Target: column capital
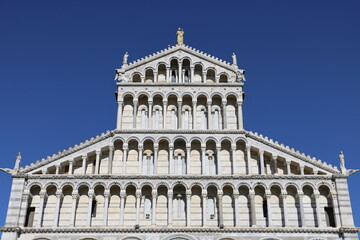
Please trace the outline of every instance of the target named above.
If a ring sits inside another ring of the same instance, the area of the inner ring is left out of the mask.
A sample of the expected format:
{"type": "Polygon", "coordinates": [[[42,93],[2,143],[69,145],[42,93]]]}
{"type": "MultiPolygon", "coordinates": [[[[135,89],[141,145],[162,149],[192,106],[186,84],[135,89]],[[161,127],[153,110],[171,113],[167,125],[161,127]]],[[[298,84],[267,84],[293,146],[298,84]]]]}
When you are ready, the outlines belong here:
{"type": "Polygon", "coordinates": [[[163,105],[167,105],[168,101],[166,100],[164,100],[162,101],[163,105]]]}
{"type": "Polygon", "coordinates": [[[242,106],[243,102],[244,101],[237,101],[238,106],[242,106]]]}
{"type": "Polygon", "coordinates": [[[222,105],[225,106],[226,106],[227,102],[226,98],[225,100],[222,100],[222,105]]]}
{"type": "Polygon", "coordinates": [[[320,197],[320,193],[317,191],[316,191],[312,194],[312,198],[317,199],[320,197]]]}
{"type": "Polygon", "coordinates": [[[192,102],[193,105],[196,105],[197,103],[196,99],[195,101],[194,99],[192,102]]]}
{"type": "Polygon", "coordinates": [[[124,149],[128,149],[128,144],[126,143],[123,144],[123,149],[126,150],[124,149]]]}
{"type": "Polygon", "coordinates": [[[44,198],[47,197],[46,191],[45,190],[41,190],[39,193],[40,198],[44,198]]]}
{"type": "Polygon", "coordinates": [[[126,198],[126,196],[127,196],[125,191],[120,191],[120,197],[122,198],[126,198]]]}
{"type": "Polygon", "coordinates": [[[121,100],[119,100],[117,101],[118,105],[123,105],[123,101],[121,100]]]}
{"type": "Polygon", "coordinates": [[[207,100],[207,105],[209,106],[210,105],[211,107],[212,101],[213,100],[207,100]]]}
{"type": "Polygon", "coordinates": [[[154,143],[154,151],[155,149],[158,150],[159,148],[159,144],[158,143],[154,143]]]}
{"type": "Polygon", "coordinates": [[[47,174],[47,169],[45,168],[41,170],[42,174],[47,174]]]}
{"type": "Polygon", "coordinates": [[[247,150],[251,150],[251,146],[252,147],[250,144],[246,144],[246,148],[247,150]]]}
{"type": "Polygon", "coordinates": [[[192,149],[191,148],[191,144],[186,144],[187,151],[188,150],[192,149]]]}
{"type": "Polygon", "coordinates": [[[114,149],[114,145],[109,145],[108,147],[110,151],[113,151],[114,149]]]}
{"type": "Polygon", "coordinates": [[[151,105],[153,104],[153,99],[151,98],[148,99],[148,104],[151,105]]]}
{"type": "Polygon", "coordinates": [[[133,103],[138,103],[138,99],[136,98],[134,98],[133,101],[133,103]]]}
{"type": "Polygon", "coordinates": [[[100,155],[101,153],[101,149],[99,149],[95,151],[96,155],[100,155]]]}
{"type": "Polygon", "coordinates": [[[141,191],[140,190],[136,190],[136,197],[139,198],[141,197],[141,191]]]}
{"type": "Polygon", "coordinates": [[[273,154],[272,155],[272,159],[273,161],[277,160],[278,156],[273,154]]]}
{"type": "Polygon", "coordinates": [[[70,159],[69,161],[68,159],[69,164],[73,164],[74,163],[74,159],[70,159]]]}
{"type": "Polygon", "coordinates": [[[236,150],[237,145],[235,144],[231,144],[231,150],[234,150],[232,151],[236,150]]]}
{"type": "Polygon", "coordinates": [[[55,166],[56,168],[60,168],[61,164],[60,163],[56,163],[55,166]]]}
{"type": "Polygon", "coordinates": [[[170,143],[169,146],[170,149],[173,149],[174,148],[174,144],[172,143],[170,143]]]}
{"type": "Polygon", "coordinates": [[[22,200],[25,201],[27,201],[29,197],[29,193],[24,193],[22,196],[22,200]]]}
{"type": "Polygon", "coordinates": [[[286,164],[289,165],[291,164],[291,160],[287,159],[286,160],[286,164]]]}
{"type": "Polygon", "coordinates": [[[203,198],[207,198],[207,191],[206,190],[202,190],[202,194],[201,192],[203,198]]]}
{"type": "Polygon", "coordinates": [[[109,190],[105,190],[104,193],[104,198],[109,198],[110,196],[110,191],[109,190]]]}
{"type": "Polygon", "coordinates": [[[95,195],[95,194],[93,190],[89,190],[88,195],[89,198],[93,198],[95,195]]]}
{"type": "Polygon", "coordinates": [[[143,144],[138,144],[138,148],[139,150],[143,150],[143,144]]]}
{"type": "Polygon", "coordinates": [[[153,190],[152,193],[152,197],[157,197],[157,190],[153,190]]]}
{"type": "Polygon", "coordinates": [[[82,155],[82,160],[86,160],[87,159],[87,155],[82,155]]]}
{"type": "Polygon", "coordinates": [[[259,148],[258,153],[259,155],[263,155],[264,154],[264,150],[260,149],[259,148]]]}
{"type": "Polygon", "coordinates": [[[216,144],[216,148],[218,152],[219,151],[221,150],[221,145],[220,144],[216,144]]]}
{"type": "Polygon", "coordinates": [[[73,192],[72,195],[73,200],[74,199],[78,199],[79,195],[78,192],[73,192]]]}
{"type": "Polygon", "coordinates": [[[282,191],[280,195],[280,196],[282,199],[286,199],[288,195],[286,191],[282,191]]]}
{"type": "Polygon", "coordinates": [[[233,195],[234,199],[238,199],[239,197],[239,193],[233,193],[233,195]]]}
{"type": "Polygon", "coordinates": [[[63,197],[62,191],[60,190],[58,190],[58,192],[57,190],[55,194],[57,198],[59,198],[63,197]]]}

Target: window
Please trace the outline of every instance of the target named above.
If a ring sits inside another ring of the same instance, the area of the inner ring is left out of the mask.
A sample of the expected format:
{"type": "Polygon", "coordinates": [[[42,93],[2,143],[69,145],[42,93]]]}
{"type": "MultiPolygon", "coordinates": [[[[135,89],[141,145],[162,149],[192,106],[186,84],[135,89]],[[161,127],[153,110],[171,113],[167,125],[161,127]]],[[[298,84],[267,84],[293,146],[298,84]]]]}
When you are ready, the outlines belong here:
{"type": "Polygon", "coordinates": [[[267,204],[268,204],[266,199],[265,201],[264,199],[263,204],[263,217],[266,218],[268,217],[267,204]]]}
{"type": "Polygon", "coordinates": [[[94,199],[92,202],[92,206],[91,215],[92,217],[96,217],[97,205],[97,201],[94,199]]]}
{"type": "Polygon", "coordinates": [[[334,214],[333,207],[324,207],[325,212],[326,216],[326,220],[327,226],[336,227],[335,223],[334,214]]]}
{"type": "Polygon", "coordinates": [[[187,83],[191,82],[189,80],[189,74],[188,70],[185,70],[184,78],[184,82],[187,83]]]}
{"type": "Polygon", "coordinates": [[[182,194],[177,194],[173,200],[173,214],[174,218],[185,218],[185,200],[182,194]]]}
{"type": "Polygon", "coordinates": [[[29,207],[27,210],[26,218],[25,223],[25,227],[33,227],[34,218],[35,212],[35,207],[29,207]]]}
{"type": "Polygon", "coordinates": [[[174,70],[172,70],[171,75],[171,82],[176,82],[176,71],[174,70]]]}

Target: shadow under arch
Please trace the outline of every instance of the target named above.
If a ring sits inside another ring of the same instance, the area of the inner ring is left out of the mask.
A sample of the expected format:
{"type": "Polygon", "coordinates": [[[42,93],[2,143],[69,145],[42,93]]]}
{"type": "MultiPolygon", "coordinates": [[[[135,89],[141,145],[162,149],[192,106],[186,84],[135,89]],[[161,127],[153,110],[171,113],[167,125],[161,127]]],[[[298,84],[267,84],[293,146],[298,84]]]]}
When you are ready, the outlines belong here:
{"type": "Polygon", "coordinates": [[[187,234],[172,234],[170,235],[169,235],[161,239],[162,240],[195,240],[197,239],[187,234]]]}

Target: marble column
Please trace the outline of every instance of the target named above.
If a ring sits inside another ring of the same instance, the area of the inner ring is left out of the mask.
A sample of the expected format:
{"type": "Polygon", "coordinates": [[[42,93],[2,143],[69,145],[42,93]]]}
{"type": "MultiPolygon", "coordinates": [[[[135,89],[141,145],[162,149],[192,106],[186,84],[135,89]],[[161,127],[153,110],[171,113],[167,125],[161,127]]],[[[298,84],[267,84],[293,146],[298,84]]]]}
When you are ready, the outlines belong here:
{"type": "Polygon", "coordinates": [[[222,102],[222,115],[223,125],[223,129],[227,129],[227,122],[226,109],[227,101],[225,100],[223,101],[222,102]]]}
{"type": "Polygon", "coordinates": [[[148,110],[149,120],[148,127],[146,128],[151,129],[155,128],[153,126],[153,104],[152,99],[148,101],[149,111],[148,110]]]}
{"type": "Polygon", "coordinates": [[[249,192],[250,203],[251,217],[251,227],[256,227],[256,217],[255,200],[255,193],[253,190],[249,192]]]}
{"type": "Polygon", "coordinates": [[[305,166],[303,165],[299,165],[300,170],[300,174],[303,175],[304,175],[304,170],[305,166]]]}
{"type": "Polygon", "coordinates": [[[281,195],[280,195],[282,200],[283,208],[284,223],[284,227],[287,227],[288,225],[288,212],[286,199],[287,197],[287,193],[286,191],[282,191],[281,195]]]}
{"type": "Polygon", "coordinates": [[[118,105],[117,118],[117,124],[116,128],[119,129],[121,129],[122,121],[123,102],[122,101],[118,101],[118,105]]]}
{"type": "Polygon", "coordinates": [[[153,72],[154,76],[154,83],[157,83],[158,81],[158,72],[156,71],[153,72]]]}
{"type": "Polygon", "coordinates": [[[206,145],[201,145],[201,153],[202,155],[201,159],[202,171],[202,175],[206,175],[209,174],[206,169],[206,145]]]}
{"type": "Polygon", "coordinates": [[[271,194],[270,190],[268,190],[265,192],[265,196],[264,196],[267,202],[267,226],[270,227],[273,225],[272,217],[271,198],[271,194]]]}
{"type": "Polygon", "coordinates": [[[217,175],[222,175],[221,157],[221,145],[217,145],[216,148],[216,161],[217,171],[217,175]]]}
{"type": "Polygon", "coordinates": [[[127,156],[128,146],[127,144],[123,144],[123,166],[122,170],[123,174],[126,174],[127,156]]]}
{"type": "Polygon", "coordinates": [[[273,154],[272,156],[273,166],[273,170],[274,174],[277,174],[278,173],[277,160],[278,156],[273,154]]]}
{"type": "Polygon", "coordinates": [[[186,193],[186,225],[187,227],[191,226],[191,190],[187,190],[186,193]]]}
{"type": "Polygon", "coordinates": [[[223,193],[220,191],[219,191],[217,196],[218,198],[219,215],[219,226],[220,228],[224,228],[223,212],[223,205],[222,201],[223,193]]]}
{"type": "Polygon", "coordinates": [[[207,102],[207,106],[208,118],[208,127],[209,131],[211,129],[213,129],[212,122],[212,112],[211,101],[209,102],[207,102]]]}
{"type": "Polygon", "coordinates": [[[189,175],[190,175],[190,171],[191,167],[190,162],[191,146],[190,144],[186,144],[186,174],[189,175]]]}
{"type": "Polygon", "coordinates": [[[240,223],[239,214],[239,193],[237,191],[233,194],[234,202],[234,206],[235,204],[234,208],[235,214],[234,213],[235,217],[235,227],[239,227],[240,223]]]}
{"type": "Polygon", "coordinates": [[[251,146],[248,144],[246,144],[246,148],[247,154],[246,152],[247,168],[247,174],[250,175],[252,174],[252,170],[251,155],[251,146]]]}
{"type": "Polygon", "coordinates": [[[181,118],[182,114],[182,101],[178,101],[178,128],[176,129],[182,129],[182,116],[181,118]]]}
{"type": "Polygon", "coordinates": [[[182,83],[182,62],[178,62],[178,82],[181,83],[182,83]]]}
{"type": "Polygon", "coordinates": [[[76,210],[77,205],[77,201],[79,197],[79,194],[77,192],[73,192],[72,195],[73,202],[72,203],[71,219],[71,227],[75,227],[76,210]]]}
{"type": "Polygon", "coordinates": [[[297,193],[296,197],[297,197],[299,202],[300,218],[300,225],[301,227],[305,227],[306,225],[304,210],[303,200],[303,196],[304,196],[302,191],[301,191],[297,193]]]}
{"type": "Polygon", "coordinates": [[[174,174],[174,161],[173,150],[174,146],[173,144],[169,144],[169,169],[170,167],[169,172],[169,174],[172,175],[174,174]]]}
{"type": "Polygon", "coordinates": [[[287,175],[291,175],[291,160],[286,160],[287,174],[287,175]]]}
{"type": "Polygon", "coordinates": [[[321,216],[321,212],[319,202],[320,193],[319,192],[315,192],[312,197],[314,198],[315,202],[316,209],[316,213],[317,227],[323,227],[321,216]]]}
{"type": "Polygon", "coordinates": [[[134,224],[139,225],[140,223],[140,205],[141,195],[141,191],[137,190],[136,193],[136,223],[134,224]]]}
{"type": "Polygon", "coordinates": [[[172,213],[173,209],[172,205],[173,199],[173,192],[172,190],[168,190],[168,226],[172,226],[172,213]]]}
{"type": "Polygon", "coordinates": [[[241,130],[243,129],[243,123],[242,108],[242,102],[238,102],[238,129],[241,130]]]}
{"type": "Polygon", "coordinates": [[[72,159],[70,160],[69,161],[69,173],[67,174],[72,175],[73,173],[73,168],[74,160],[72,159]]]}
{"type": "Polygon", "coordinates": [[[202,82],[205,83],[207,82],[207,78],[206,80],[207,76],[207,72],[205,71],[203,71],[202,82]]]}
{"type": "Polygon", "coordinates": [[[166,82],[171,82],[170,77],[170,67],[167,66],[166,69],[166,82]]]}
{"type": "Polygon", "coordinates": [[[42,190],[41,190],[39,194],[40,197],[39,210],[38,218],[37,227],[42,227],[43,213],[44,209],[44,205],[46,194],[46,192],[42,190]]]}
{"type": "Polygon", "coordinates": [[[136,129],[137,113],[138,103],[137,99],[134,99],[133,102],[133,112],[134,110],[133,115],[133,128],[136,129]]]}
{"type": "Polygon", "coordinates": [[[231,151],[232,165],[232,173],[233,175],[237,175],[238,173],[238,168],[236,160],[236,144],[232,144],[231,147],[231,149],[232,153],[231,151]]]}
{"type": "Polygon", "coordinates": [[[95,168],[95,172],[94,172],[96,175],[100,173],[99,171],[100,163],[101,149],[97,150],[96,151],[96,155],[95,168]]]}
{"type": "Polygon", "coordinates": [[[158,156],[159,146],[158,144],[154,144],[154,156],[153,163],[154,161],[153,170],[153,174],[156,175],[157,175],[158,171],[158,156]]]}
{"type": "Polygon", "coordinates": [[[208,191],[204,190],[202,192],[202,216],[203,220],[202,222],[202,226],[205,227],[207,226],[207,192],[208,191]]]}
{"type": "Polygon", "coordinates": [[[163,129],[166,129],[167,126],[166,125],[167,111],[167,101],[163,101],[163,129]]]}
{"type": "Polygon", "coordinates": [[[108,164],[108,172],[106,172],[110,175],[112,174],[113,158],[114,151],[114,147],[113,145],[109,145],[108,147],[109,149],[108,164]]]}
{"type": "Polygon", "coordinates": [[[138,153],[138,174],[147,174],[143,172],[143,146],[144,145],[140,144],[138,146],[139,155],[138,153]]]}
{"type": "Polygon", "coordinates": [[[57,190],[59,191],[56,191],[56,199],[57,197],[56,202],[55,215],[54,222],[54,226],[57,227],[59,226],[59,220],[60,208],[61,198],[63,198],[63,195],[61,190],[57,190]]]}
{"type": "Polygon", "coordinates": [[[91,227],[92,211],[92,204],[94,196],[94,192],[90,190],[88,194],[88,203],[87,218],[87,226],[90,227],[91,227]]]}
{"type": "Polygon", "coordinates": [[[198,102],[194,101],[192,103],[192,112],[193,110],[192,117],[193,117],[192,124],[192,128],[193,130],[196,129],[196,109],[197,103],[198,102]]]}
{"type": "Polygon", "coordinates": [[[157,199],[157,192],[158,191],[154,190],[152,192],[152,226],[156,226],[156,215],[157,199]]]}
{"type": "Polygon", "coordinates": [[[124,226],[124,211],[125,203],[126,193],[123,189],[121,192],[120,190],[120,226],[124,226]]]}
{"type": "Polygon", "coordinates": [[[265,175],[264,160],[264,151],[260,149],[258,153],[260,158],[259,163],[260,161],[260,173],[261,175],[265,175]]]}
{"type": "Polygon", "coordinates": [[[334,212],[335,224],[336,228],[340,228],[341,226],[339,210],[338,197],[337,193],[331,193],[330,197],[331,197],[333,205],[334,212]]]}
{"type": "Polygon", "coordinates": [[[87,161],[87,157],[88,156],[84,155],[82,157],[82,174],[86,175],[84,174],[86,174],[86,170],[87,166],[86,165],[87,161]]]}
{"type": "Polygon", "coordinates": [[[58,175],[59,174],[61,165],[59,164],[55,164],[55,169],[56,167],[55,174],[56,175],[58,175]]]}
{"type": "Polygon", "coordinates": [[[190,68],[191,75],[190,78],[190,82],[194,82],[194,68],[196,67],[192,66],[190,68]]]}
{"type": "Polygon", "coordinates": [[[104,195],[104,203],[103,224],[105,226],[107,226],[108,222],[108,216],[109,204],[110,192],[109,190],[105,190],[104,195]]]}

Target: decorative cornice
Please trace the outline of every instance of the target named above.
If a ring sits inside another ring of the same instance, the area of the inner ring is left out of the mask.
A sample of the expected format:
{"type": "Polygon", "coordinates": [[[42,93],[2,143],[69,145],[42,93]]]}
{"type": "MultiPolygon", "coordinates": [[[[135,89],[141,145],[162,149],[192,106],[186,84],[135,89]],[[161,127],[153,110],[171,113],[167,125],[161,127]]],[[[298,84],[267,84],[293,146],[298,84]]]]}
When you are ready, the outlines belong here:
{"type": "Polygon", "coordinates": [[[204,228],[189,227],[185,228],[172,228],[158,227],[134,229],[135,228],[125,228],[103,227],[81,228],[83,227],[65,228],[30,228],[8,227],[1,227],[0,231],[5,232],[15,232],[23,234],[30,233],[176,233],[180,232],[184,233],[325,233],[329,234],[348,233],[358,233],[360,229],[355,227],[351,228],[293,228],[289,227],[279,228],[248,227],[234,228],[236,227],[227,227],[223,229],[217,228],[216,227],[212,228],[208,227],[204,228]]]}
{"type": "Polygon", "coordinates": [[[183,86],[190,87],[240,87],[244,86],[244,82],[224,83],[182,83],[162,82],[149,83],[135,82],[127,82],[124,81],[115,83],[119,86],[125,87],[129,86],[146,87],[173,87],[178,86],[185,87],[183,86]]]}

